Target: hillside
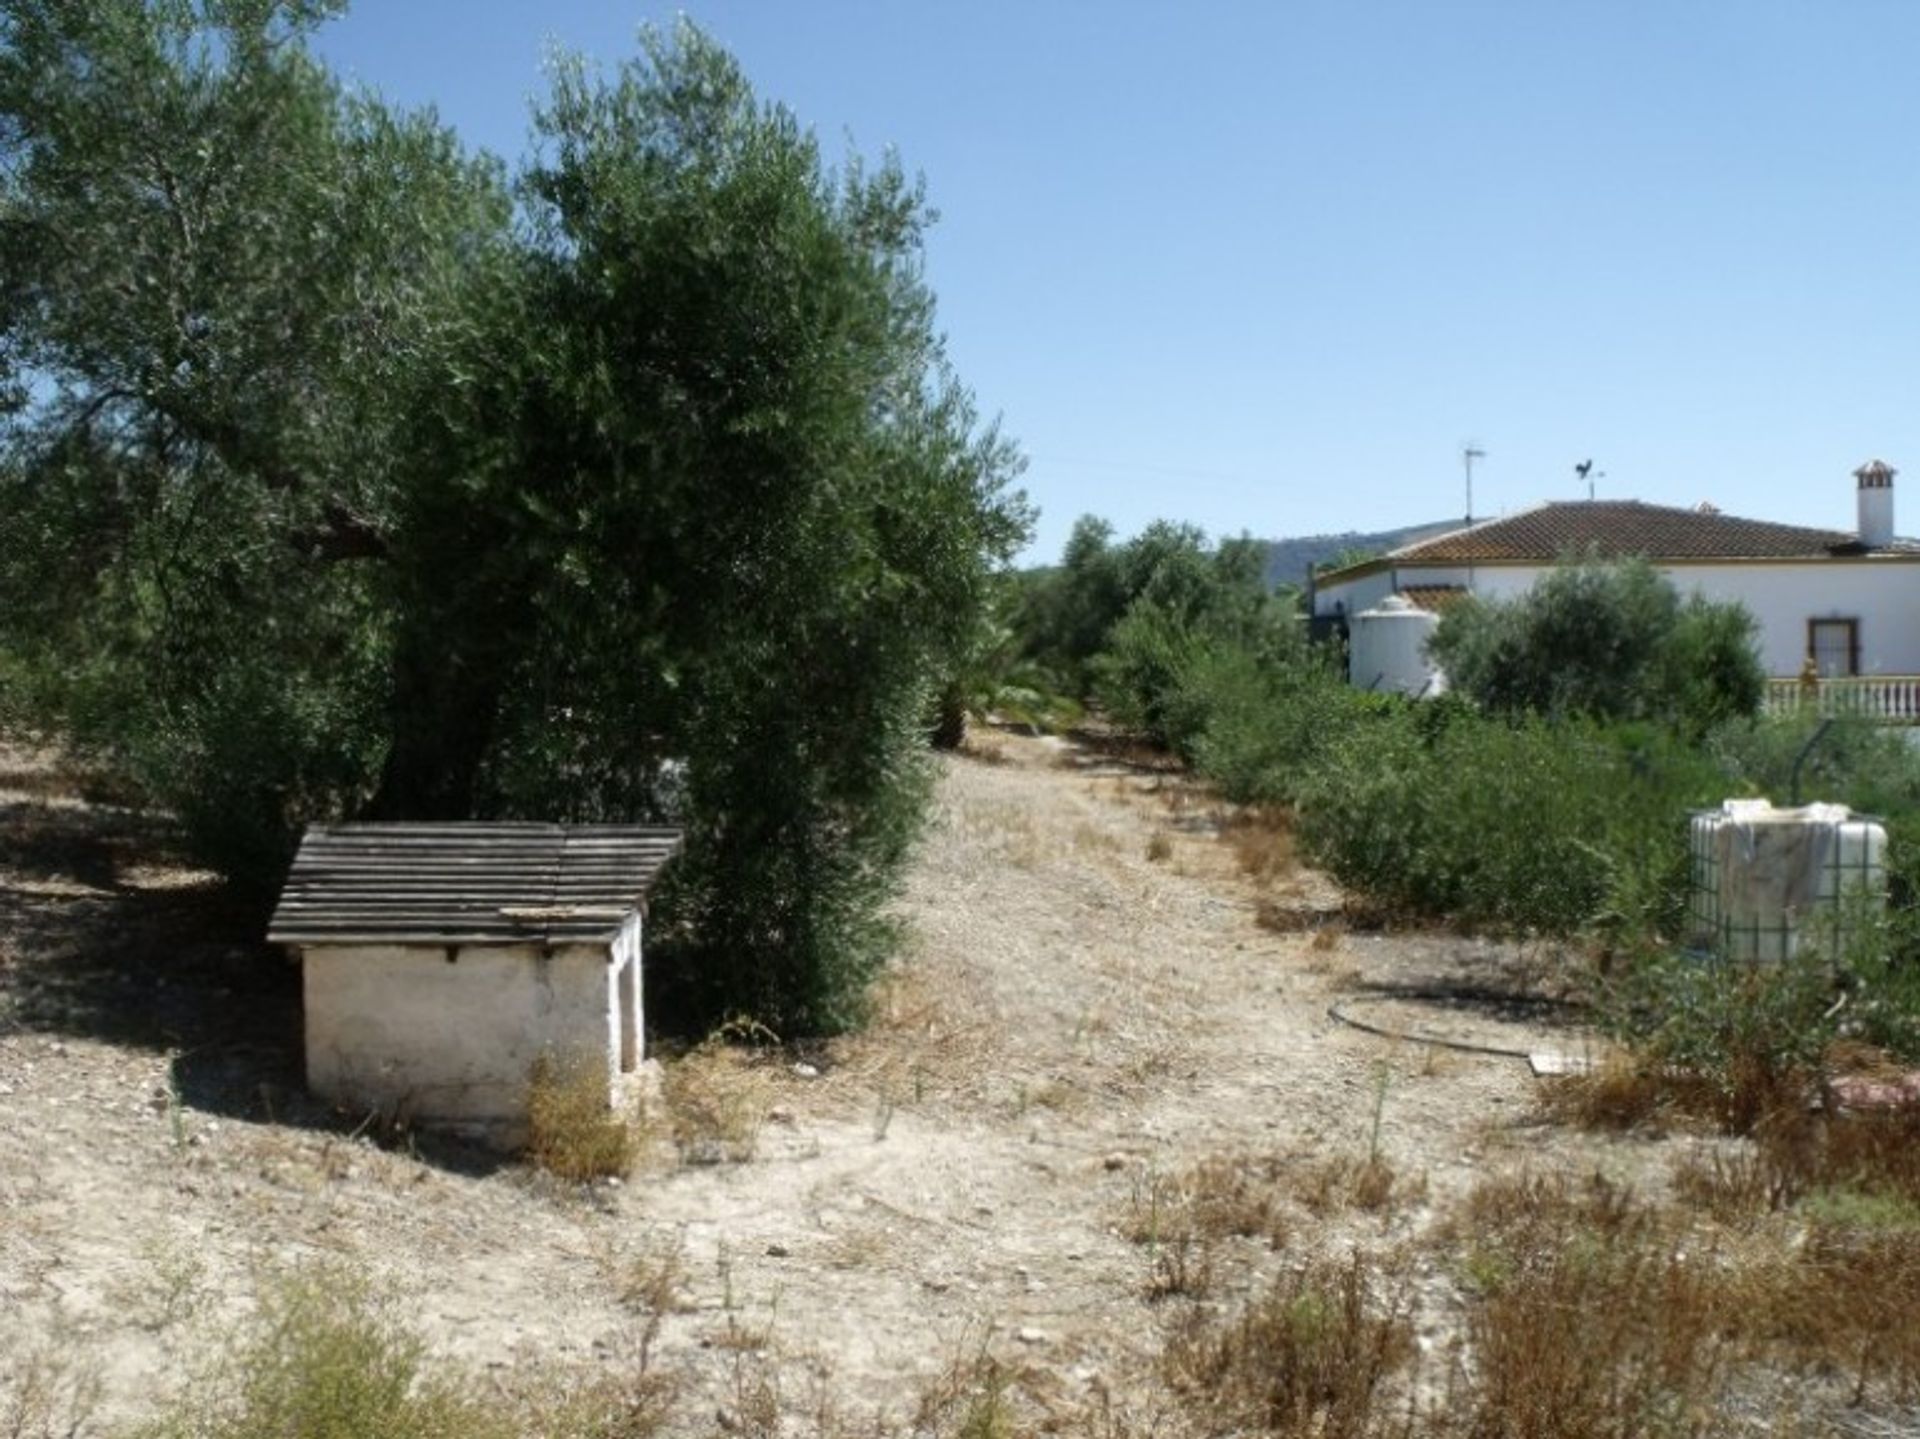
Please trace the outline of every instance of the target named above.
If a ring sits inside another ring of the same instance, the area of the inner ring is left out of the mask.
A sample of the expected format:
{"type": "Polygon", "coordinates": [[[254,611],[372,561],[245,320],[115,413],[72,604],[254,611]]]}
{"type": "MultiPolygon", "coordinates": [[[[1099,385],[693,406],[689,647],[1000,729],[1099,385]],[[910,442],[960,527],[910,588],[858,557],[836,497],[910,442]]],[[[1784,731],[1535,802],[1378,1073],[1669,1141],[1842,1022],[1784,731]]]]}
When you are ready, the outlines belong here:
{"type": "Polygon", "coordinates": [[[1374,532],[1352,532],[1285,538],[1267,541],[1268,551],[1265,573],[1270,585],[1304,586],[1311,568],[1327,563],[1346,550],[1390,550],[1460,526],[1459,520],[1442,520],[1418,525],[1374,532]]]}

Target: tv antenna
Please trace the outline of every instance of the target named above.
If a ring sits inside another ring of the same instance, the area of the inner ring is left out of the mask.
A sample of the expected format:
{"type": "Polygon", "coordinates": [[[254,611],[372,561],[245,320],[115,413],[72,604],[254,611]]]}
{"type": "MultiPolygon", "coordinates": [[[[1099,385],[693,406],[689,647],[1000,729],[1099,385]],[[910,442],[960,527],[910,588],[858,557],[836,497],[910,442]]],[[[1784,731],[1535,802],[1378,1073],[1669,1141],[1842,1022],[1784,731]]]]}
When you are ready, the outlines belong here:
{"type": "Polygon", "coordinates": [[[1587,484],[1587,502],[1593,502],[1595,498],[1595,483],[1598,479],[1606,477],[1606,472],[1594,470],[1594,461],[1590,458],[1576,464],[1573,468],[1577,476],[1587,484]]]}
{"type": "Polygon", "coordinates": [[[1486,458],[1486,452],[1473,443],[1469,442],[1462,446],[1462,457],[1465,474],[1466,494],[1466,522],[1470,525],[1473,521],[1473,491],[1472,486],[1474,461],[1486,458]]]}

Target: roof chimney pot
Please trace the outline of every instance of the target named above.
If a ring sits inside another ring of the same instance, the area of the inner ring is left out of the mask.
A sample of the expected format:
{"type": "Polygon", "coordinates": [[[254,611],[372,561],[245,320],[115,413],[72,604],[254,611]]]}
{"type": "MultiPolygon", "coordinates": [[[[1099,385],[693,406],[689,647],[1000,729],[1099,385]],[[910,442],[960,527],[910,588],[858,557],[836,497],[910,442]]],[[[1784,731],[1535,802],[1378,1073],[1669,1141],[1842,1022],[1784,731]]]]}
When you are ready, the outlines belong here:
{"type": "Polygon", "coordinates": [[[1894,539],[1893,481],[1897,472],[1883,461],[1874,458],[1853,472],[1858,484],[1858,528],[1860,543],[1870,548],[1882,548],[1891,545],[1894,539]]]}

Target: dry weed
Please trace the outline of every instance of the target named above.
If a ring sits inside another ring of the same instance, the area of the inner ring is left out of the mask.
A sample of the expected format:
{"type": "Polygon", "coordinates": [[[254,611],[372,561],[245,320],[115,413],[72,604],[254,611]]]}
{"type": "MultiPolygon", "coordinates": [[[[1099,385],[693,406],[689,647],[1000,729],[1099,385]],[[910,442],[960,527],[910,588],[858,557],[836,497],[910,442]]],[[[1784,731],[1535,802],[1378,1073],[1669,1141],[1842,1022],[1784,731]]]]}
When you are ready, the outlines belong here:
{"type": "Polygon", "coordinates": [[[1368,1156],[1336,1155],[1308,1162],[1288,1172],[1288,1187],[1294,1198],[1317,1216],[1329,1216],[1352,1208],[1385,1216],[1407,1204],[1419,1202],[1427,1193],[1426,1175],[1401,1176],[1387,1159],[1375,1153],[1368,1156]]]}
{"type": "Polygon", "coordinates": [[[676,1233],[672,1237],[649,1240],[630,1253],[621,1256],[613,1262],[613,1288],[621,1306],[647,1318],[686,1310],[689,1306],[687,1262],[684,1237],[676,1233]]]}
{"type": "Polygon", "coordinates": [[[1197,1308],[1169,1344],[1165,1364],[1170,1383],[1212,1417],[1214,1429],[1252,1430],[1276,1436],[1314,1436],[1318,1439],[1359,1439],[1382,1430],[1396,1379],[1416,1354],[1411,1318],[1413,1292],[1405,1260],[1356,1254],[1343,1265],[1320,1260],[1285,1273],[1241,1312],[1225,1317],[1197,1308]]]}
{"type": "Polygon", "coordinates": [[[1797,1093],[1776,1094],[1770,1107],[1753,1119],[1750,1144],[1737,1151],[1683,1159],[1674,1171],[1677,1192],[1725,1220],[1802,1205],[1823,1196],[1852,1197],[1859,1204],[1877,1205],[1883,1213],[1920,1211],[1920,1104],[1851,1112],[1828,1105],[1816,1109],[1797,1093]]]}
{"type": "Polygon", "coordinates": [[[672,1138],[683,1164],[741,1163],[753,1159],[772,1101],[772,1080],[758,1058],[716,1035],[664,1067],[663,1087],[672,1138]]]}
{"type": "Polygon", "coordinates": [[[1747,1275],[1742,1294],[1741,1322],[1756,1344],[1804,1373],[1843,1376],[1849,1388],[1848,1402],[1857,1406],[1876,1396],[1906,1404],[1920,1398],[1920,1326],[1915,1323],[1916,1296],[1920,1296],[1920,1237],[1909,1223],[1895,1228],[1822,1221],[1814,1224],[1804,1244],[1790,1258],[1758,1267],[1747,1275]]]}
{"type": "Polygon", "coordinates": [[[1728,1329],[1734,1310],[1726,1267],[1709,1242],[1678,1229],[1671,1216],[1636,1202],[1628,1191],[1597,1176],[1585,1185],[1528,1177],[1493,1182],[1474,1192],[1453,1227],[1460,1277],[1470,1297],[1465,1336],[1467,1353],[1448,1394],[1446,1429],[1472,1434],[1596,1436],[1696,1432],[1725,1382],[1736,1354],[1728,1329]]]}
{"type": "Polygon", "coordinates": [[[533,1066],[528,1102],[529,1130],[527,1156],[534,1164],[563,1180],[576,1183],[629,1174],[637,1160],[641,1144],[638,1117],[616,1112],[611,1105],[609,1079],[604,1063],[564,1065],[544,1054],[533,1066]]]}
{"type": "Polygon", "coordinates": [[[1146,849],[1146,858],[1150,863],[1163,863],[1172,857],[1175,848],[1171,837],[1165,830],[1156,830],[1149,839],[1146,849]]]}
{"type": "Polygon", "coordinates": [[[1298,862],[1291,814],[1281,806],[1266,806],[1241,810],[1234,815],[1225,828],[1222,836],[1231,848],[1241,873],[1258,884],[1268,884],[1293,872],[1298,862]]]}
{"type": "Polygon", "coordinates": [[[1208,1240],[1242,1237],[1262,1239],[1277,1248],[1285,1243],[1288,1231],[1282,1194],[1276,1184],[1284,1162],[1271,1156],[1225,1155],[1209,1157],[1172,1176],[1150,1175],[1136,1183],[1122,1230],[1136,1244],[1159,1244],[1179,1234],[1189,1234],[1208,1240]]]}
{"type": "Polygon", "coordinates": [[[1591,1073],[1543,1080],[1539,1092],[1540,1108],[1549,1119],[1588,1130],[1622,1132],[1644,1128],[1671,1108],[1677,1095],[1673,1077],[1633,1056],[1612,1055],[1591,1073]]]}
{"type": "Polygon", "coordinates": [[[1217,1245],[1232,1238],[1259,1240],[1276,1250],[1285,1244],[1290,1229],[1283,1196],[1275,1184],[1282,1162],[1274,1158],[1251,1155],[1221,1155],[1207,1158],[1174,1175],[1149,1175],[1136,1182],[1121,1228],[1124,1236],[1148,1249],[1152,1260],[1146,1295],[1154,1301],[1174,1297],[1200,1298],[1214,1288],[1217,1245]]]}
{"type": "Polygon", "coordinates": [[[918,1394],[910,1419],[910,1432],[921,1439],[1014,1439],[1018,1436],[1064,1432],[1068,1427],[1068,1407],[1061,1402],[1058,1378],[1042,1367],[1012,1363],[991,1353],[992,1330],[963,1341],[957,1353],[918,1394]]]}
{"type": "Polygon", "coordinates": [[[78,1357],[78,1347],[60,1325],[29,1342],[24,1334],[0,1338],[0,1435],[8,1439],[78,1439],[93,1431],[93,1421],[101,1400],[102,1381],[98,1369],[78,1357]]]}

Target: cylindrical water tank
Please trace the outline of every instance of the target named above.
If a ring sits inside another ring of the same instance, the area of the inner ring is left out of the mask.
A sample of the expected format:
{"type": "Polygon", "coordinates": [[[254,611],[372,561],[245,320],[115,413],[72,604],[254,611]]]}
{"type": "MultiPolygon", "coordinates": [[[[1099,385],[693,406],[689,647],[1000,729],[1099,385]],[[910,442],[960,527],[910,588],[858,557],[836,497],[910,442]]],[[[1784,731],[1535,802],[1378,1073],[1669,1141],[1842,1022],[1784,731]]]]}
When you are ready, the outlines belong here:
{"type": "Polygon", "coordinates": [[[1439,617],[1397,594],[1386,597],[1375,606],[1352,617],[1349,627],[1349,676],[1353,684],[1366,690],[1414,695],[1433,695],[1444,689],[1444,677],[1426,656],[1426,644],[1439,623],[1439,617]]]}

